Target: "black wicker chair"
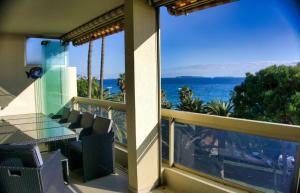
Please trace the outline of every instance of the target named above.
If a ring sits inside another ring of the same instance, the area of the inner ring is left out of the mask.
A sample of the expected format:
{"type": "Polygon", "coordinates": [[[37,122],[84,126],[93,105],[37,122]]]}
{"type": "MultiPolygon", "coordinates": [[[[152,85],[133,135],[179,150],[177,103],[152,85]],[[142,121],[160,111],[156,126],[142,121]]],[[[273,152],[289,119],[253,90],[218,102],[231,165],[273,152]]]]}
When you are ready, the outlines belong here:
{"type": "Polygon", "coordinates": [[[73,110],[72,110],[69,115],[67,120],[63,119],[58,122],[62,124],[66,127],[71,128],[75,128],[79,127],[81,118],[81,113],[79,111],[73,110]]]}
{"type": "Polygon", "coordinates": [[[63,111],[62,114],[63,115],[58,114],[51,116],[51,118],[61,123],[66,123],[70,114],[71,111],[70,108],[68,108],[64,107],[62,111],[63,111]]]}
{"type": "Polygon", "coordinates": [[[77,133],[79,134],[84,128],[89,128],[93,127],[94,119],[94,115],[90,113],[86,112],[84,112],[81,116],[80,122],[79,125],[76,125],[76,124],[70,127],[69,128],[73,130],[77,133]]]}
{"type": "Polygon", "coordinates": [[[88,128],[84,128],[81,132],[78,141],[74,141],[69,143],[69,154],[70,170],[81,168],[83,169],[83,181],[87,181],[107,175],[108,175],[114,172],[114,134],[112,131],[112,120],[100,117],[96,117],[94,121],[93,127],[88,128]]]}
{"type": "Polygon", "coordinates": [[[43,160],[41,155],[37,147],[33,145],[0,145],[0,192],[3,193],[69,193],[70,191],[64,184],[61,161],[60,160],[61,156],[60,151],[56,151],[51,154],[47,159],[43,160]]]}

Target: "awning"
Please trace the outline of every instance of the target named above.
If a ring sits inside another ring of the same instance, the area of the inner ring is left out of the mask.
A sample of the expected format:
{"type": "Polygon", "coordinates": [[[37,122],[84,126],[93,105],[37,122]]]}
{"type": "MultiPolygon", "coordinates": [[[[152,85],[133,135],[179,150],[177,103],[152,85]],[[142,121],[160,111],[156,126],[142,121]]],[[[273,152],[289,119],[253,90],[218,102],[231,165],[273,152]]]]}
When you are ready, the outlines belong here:
{"type": "Polygon", "coordinates": [[[167,7],[168,11],[171,15],[175,15],[177,16],[190,13],[196,11],[201,10],[231,2],[238,1],[236,0],[150,0],[151,5],[156,7],[165,6],[167,7]]]}
{"type": "Polygon", "coordinates": [[[113,34],[123,30],[124,24],[124,7],[123,5],[121,6],[116,8],[90,21],[83,25],[78,27],[64,35],[60,38],[65,42],[71,42],[76,46],[81,45],[87,42],[113,34]]]}

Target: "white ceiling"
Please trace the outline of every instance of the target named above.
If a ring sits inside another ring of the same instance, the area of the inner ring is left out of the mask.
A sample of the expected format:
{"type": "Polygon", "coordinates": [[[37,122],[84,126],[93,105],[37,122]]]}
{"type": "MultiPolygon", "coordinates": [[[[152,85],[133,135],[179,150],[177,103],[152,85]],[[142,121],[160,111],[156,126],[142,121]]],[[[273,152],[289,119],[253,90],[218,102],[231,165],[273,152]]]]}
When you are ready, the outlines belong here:
{"type": "Polygon", "coordinates": [[[58,37],[87,22],[114,8],[123,4],[124,0],[0,0],[0,33],[18,34],[51,37],[58,37]]]}

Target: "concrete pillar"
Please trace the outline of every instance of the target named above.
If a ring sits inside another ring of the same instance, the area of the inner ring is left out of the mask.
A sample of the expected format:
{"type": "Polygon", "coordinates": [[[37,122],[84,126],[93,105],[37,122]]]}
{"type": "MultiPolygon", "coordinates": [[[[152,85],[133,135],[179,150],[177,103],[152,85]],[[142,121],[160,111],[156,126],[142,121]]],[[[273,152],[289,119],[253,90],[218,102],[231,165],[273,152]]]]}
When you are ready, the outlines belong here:
{"type": "Polygon", "coordinates": [[[159,123],[160,107],[160,91],[160,78],[158,52],[159,25],[155,8],[149,6],[145,0],[125,0],[125,63],[126,85],[127,126],[128,150],[128,166],[129,188],[130,192],[147,192],[159,183],[160,173],[160,158],[159,131],[158,127],[159,123]]]}

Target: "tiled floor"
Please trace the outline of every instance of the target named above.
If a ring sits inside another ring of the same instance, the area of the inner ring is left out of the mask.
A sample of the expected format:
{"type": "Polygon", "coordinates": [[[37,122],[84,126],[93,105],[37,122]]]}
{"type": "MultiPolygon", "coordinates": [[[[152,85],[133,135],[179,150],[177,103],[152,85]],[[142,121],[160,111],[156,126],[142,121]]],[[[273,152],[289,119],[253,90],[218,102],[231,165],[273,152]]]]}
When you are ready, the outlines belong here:
{"type": "MultiPolygon", "coordinates": [[[[128,193],[128,179],[127,174],[117,169],[117,170],[116,174],[114,174],[84,183],[82,181],[79,175],[75,173],[71,173],[71,178],[69,188],[72,192],[77,193],[128,193]]],[[[151,193],[173,193],[162,188],[161,187],[160,189],[152,191],[151,193]]]]}

